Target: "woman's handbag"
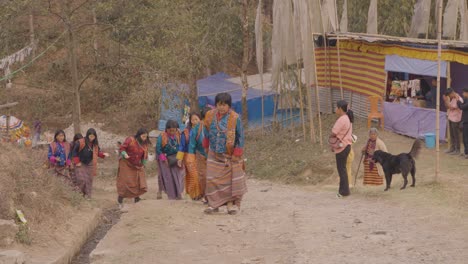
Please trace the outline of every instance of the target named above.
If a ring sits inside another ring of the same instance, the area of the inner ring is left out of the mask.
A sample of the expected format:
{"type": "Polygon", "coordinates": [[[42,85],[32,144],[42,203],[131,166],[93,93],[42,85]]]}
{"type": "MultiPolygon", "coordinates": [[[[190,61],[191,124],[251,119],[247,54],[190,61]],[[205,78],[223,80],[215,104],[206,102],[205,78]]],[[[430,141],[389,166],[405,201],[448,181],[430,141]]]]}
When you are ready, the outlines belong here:
{"type": "Polygon", "coordinates": [[[343,139],[348,133],[351,127],[352,126],[350,126],[347,131],[344,135],[343,138],[339,139],[337,136],[330,137],[328,140],[328,142],[330,146],[333,151],[340,148],[344,147],[343,143],[342,142],[343,139]]]}
{"type": "Polygon", "coordinates": [[[168,155],[167,158],[168,163],[169,167],[173,167],[177,165],[178,160],[177,159],[176,154],[172,154],[174,155],[168,155]]]}

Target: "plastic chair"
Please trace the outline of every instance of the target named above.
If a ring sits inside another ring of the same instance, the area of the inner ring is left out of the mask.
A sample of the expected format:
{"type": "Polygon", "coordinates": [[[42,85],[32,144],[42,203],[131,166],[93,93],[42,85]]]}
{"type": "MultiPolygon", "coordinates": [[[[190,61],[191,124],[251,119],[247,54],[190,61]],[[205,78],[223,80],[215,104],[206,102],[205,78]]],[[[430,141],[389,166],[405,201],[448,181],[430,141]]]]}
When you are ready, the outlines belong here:
{"type": "Polygon", "coordinates": [[[378,119],[380,124],[381,128],[384,129],[384,117],[383,110],[384,102],[382,97],[380,96],[369,96],[368,99],[370,103],[370,110],[368,113],[368,129],[370,129],[371,125],[372,119],[378,119]],[[379,109],[379,102],[381,106],[380,112],[379,109]]]}

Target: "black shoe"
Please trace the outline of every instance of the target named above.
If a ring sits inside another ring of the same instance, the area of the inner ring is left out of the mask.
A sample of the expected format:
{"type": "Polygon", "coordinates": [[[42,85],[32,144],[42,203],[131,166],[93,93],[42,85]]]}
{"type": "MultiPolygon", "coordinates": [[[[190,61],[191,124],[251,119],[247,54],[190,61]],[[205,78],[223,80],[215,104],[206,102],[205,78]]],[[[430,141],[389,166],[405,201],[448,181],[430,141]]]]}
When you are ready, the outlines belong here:
{"type": "Polygon", "coordinates": [[[140,197],[136,197],[135,199],[134,197],[134,202],[137,203],[142,200],[141,199],[140,197]]]}

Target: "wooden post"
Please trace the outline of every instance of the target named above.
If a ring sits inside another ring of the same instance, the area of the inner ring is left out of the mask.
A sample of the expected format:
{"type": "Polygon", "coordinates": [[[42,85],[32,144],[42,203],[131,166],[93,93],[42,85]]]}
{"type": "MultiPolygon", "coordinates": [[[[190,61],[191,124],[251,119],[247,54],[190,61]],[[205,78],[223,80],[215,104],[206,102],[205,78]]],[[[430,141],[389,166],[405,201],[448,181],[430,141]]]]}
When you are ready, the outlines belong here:
{"type": "MultiPolygon", "coordinates": [[[[451,87],[452,80],[451,77],[451,71],[450,62],[447,62],[447,73],[446,71],[447,77],[447,88],[451,87]]],[[[452,140],[450,136],[450,129],[448,125],[446,128],[447,142],[448,147],[450,147],[452,143],[452,140]]]]}
{"type": "Polygon", "coordinates": [[[264,72],[260,73],[261,85],[261,97],[262,113],[262,136],[264,133],[264,126],[265,128],[264,121],[264,84],[263,77],[263,73],[264,72]]]}
{"type": "MultiPolygon", "coordinates": [[[[302,71],[300,67],[299,60],[297,63],[298,75],[297,88],[299,89],[300,107],[301,108],[300,111],[301,119],[303,131],[303,136],[304,142],[306,139],[306,131],[305,118],[304,111],[303,98],[304,98],[302,94],[302,71]]],[[[312,122],[311,125],[312,127],[312,122]]]]}
{"type": "MultiPolygon", "coordinates": [[[[323,147],[322,130],[321,114],[320,107],[319,88],[318,78],[317,73],[317,66],[315,52],[315,43],[313,41],[313,56],[315,75],[315,89],[316,105],[318,118],[319,128],[319,142],[321,147],[323,147]]],[[[314,144],[316,141],[317,140],[314,140],[314,144]]]]}
{"type": "Polygon", "coordinates": [[[337,57],[339,75],[340,91],[341,100],[345,99],[344,98],[344,95],[342,81],[341,65],[340,48],[340,33],[339,35],[340,31],[341,33],[338,18],[338,14],[336,0],[334,1],[335,9],[336,27],[337,28],[336,33],[337,41],[336,46],[337,50],[337,54],[338,58],[337,57]]]}
{"type": "Polygon", "coordinates": [[[438,23],[437,28],[438,28],[437,32],[438,46],[438,69],[437,80],[436,113],[436,156],[435,177],[435,181],[437,183],[440,170],[440,115],[439,117],[440,111],[440,95],[441,61],[441,57],[442,47],[441,43],[442,29],[442,0],[438,0],[438,23]]]}
{"type": "Polygon", "coordinates": [[[451,86],[452,81],[451,76],[451,66],[450,62],[447,61],[447,73],[446,71],[447,77],[447,88],[451,87],[452,85],[451,86]]]}

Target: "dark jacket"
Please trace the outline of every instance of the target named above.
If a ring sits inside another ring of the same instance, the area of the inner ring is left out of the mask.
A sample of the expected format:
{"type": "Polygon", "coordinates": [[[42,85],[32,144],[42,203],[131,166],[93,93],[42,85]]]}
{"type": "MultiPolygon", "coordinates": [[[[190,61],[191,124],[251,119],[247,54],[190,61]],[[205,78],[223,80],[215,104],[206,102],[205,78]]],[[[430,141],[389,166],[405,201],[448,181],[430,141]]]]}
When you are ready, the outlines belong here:
{"type": "Polygon", "coordinates": [[[462,118],[461,122],[465,124],[468,124],[468,98],[464,98],[464,103],[462,103],[459,101],[457,102],[458,106],[462,111],[462,118]]]}

